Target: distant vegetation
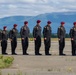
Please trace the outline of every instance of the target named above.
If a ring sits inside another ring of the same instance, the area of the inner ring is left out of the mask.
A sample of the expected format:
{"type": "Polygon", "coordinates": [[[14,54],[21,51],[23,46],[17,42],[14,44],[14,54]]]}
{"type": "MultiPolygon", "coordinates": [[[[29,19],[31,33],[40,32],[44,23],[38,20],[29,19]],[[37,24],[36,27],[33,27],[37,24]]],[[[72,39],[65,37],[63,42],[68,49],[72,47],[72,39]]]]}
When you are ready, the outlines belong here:
{"type": "MultiPolygon", "coordinates": [[[[53,38],[57,38],[57,34],[55,33],[53,33],[51,37],[53,38]]],[[[29,37],[32,38],[33,38],[33,34],[31,32],[29,37]]],[[[69,34],[66,34],[66,38],[70,38],[69,34]]],[[[20,33],[18,33],[18,38],[20,38],[20,33]]],[[[42,36],[43,38],[43,35],[42,36]]]]}
{"type": "MultiPolygon", "coordinates": [[[[52,37],[51,35],[52,38],[57,38],[57,33],[52,33],[52,37]]],[[[69,34],[67,32],[65,37],[67,38],[70,38],[69,34]]],[[[31,32],[29,36],[31,38],[33,38],[33,34],[31,32]]],[[[18,38],[20,38],[20,32],[18,32],[18,38]]],[[[43,33],[42,36],[43,38],[43,33]]],[[[1,28],[0,30],[1,32],[1,28]]],[[[9,31],[8,32],[9,34],[9,31]]]]}

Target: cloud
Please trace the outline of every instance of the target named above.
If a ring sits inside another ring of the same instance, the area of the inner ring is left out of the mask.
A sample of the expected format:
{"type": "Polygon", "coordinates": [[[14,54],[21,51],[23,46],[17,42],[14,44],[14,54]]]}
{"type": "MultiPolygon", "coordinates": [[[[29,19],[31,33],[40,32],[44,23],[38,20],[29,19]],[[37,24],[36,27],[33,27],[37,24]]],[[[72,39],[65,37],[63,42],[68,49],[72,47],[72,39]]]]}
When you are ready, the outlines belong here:
{"type": "Polygon", "coordinates": [[[76,0],[68,0],[70,1],[66,0],[1,0],[0,3],[0,17],[10,16],[17,15],[31,16],[35,16],[35,15],[47,13],[58,12],[76,12],[76,3],[75,5],[76,1],[76,0]]]}
{"type": "Polygon", "coordinates": [[[20,0],[18,1],[23,2],[34,3],[37,1],[35,0],[20,0]]]}

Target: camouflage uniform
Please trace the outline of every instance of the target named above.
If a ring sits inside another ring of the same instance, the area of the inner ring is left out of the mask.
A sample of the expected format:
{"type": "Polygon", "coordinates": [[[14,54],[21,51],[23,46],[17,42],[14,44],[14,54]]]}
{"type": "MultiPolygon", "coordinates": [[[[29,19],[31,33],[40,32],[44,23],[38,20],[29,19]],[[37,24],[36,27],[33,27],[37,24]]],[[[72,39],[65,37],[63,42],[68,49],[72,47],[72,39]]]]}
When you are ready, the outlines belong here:
{"type": "Polygon", "coordinates": [[[14,29],[10,30],[9,35],[10,40],[11,38],[11,51],[12,49],[11,53],[13,54],[17,54],[15,52],[15,50],[17,46],[17,38],[18,30],[16,28],[12,28],[14,29]]]}
{"type": "Polygon", "coordinates": [[[65,46],[65,37],[66,31],[64,27],[65,26],[60,26],[58,29],[57,35],[58,33],[58,39],[60,39],[59,42],[59,55],[66,55],[64,54],[63,54],[63,50],[65,46]]]}
{"type": "Polygon", "coordinates": [[[0,29],[0,39],[1,41],[2,32],[0,29]]]}
{"type": "Polygon", "coordinates": [[[27,52],[28,45],[29,41],[28,40],[30,32],[29,28],[27,27],[29,26],[23,26],[20,31],[21,37],[22,38],[25,38],[23,39],[22,39],[22,43],[23,55],[28,55],[27,52]]]}
{"type": "Polygon", "coordinates": [[[2,53],[3,54],[8,54],[6,52],[7,46],[8,34],[6,30],[3,30],[1,36],[2,34],[1,39],[3,41],[1,41],[2,53]]]}
{"type": "Polygon", "coordinates": [[[70,30],[70,34],[72,47],[72,55],[76,55],[76,28],[74,27],[73,26],[70,30]],[[72,39],[73,37],[73,41],[72,39]]]}
{"type": "Polygon", "coordinates": [[[35,43],[35,55],[41,55],[39,52],[39,50],[41,46],[41,26],[37,25],[36,25],[33,30],[33,37],[36,38],[35,43]]]}
{"type": "Polygon", "coordinates": [[[49,51],[51,44],[51,31],[52,31],[50,26],[48,25],[46,25],[43,30],[43,35],[45,39],[46,37],[46,41],[44,38],[45,50],[45,55],[50,55],[49,52],[49,51]]]}

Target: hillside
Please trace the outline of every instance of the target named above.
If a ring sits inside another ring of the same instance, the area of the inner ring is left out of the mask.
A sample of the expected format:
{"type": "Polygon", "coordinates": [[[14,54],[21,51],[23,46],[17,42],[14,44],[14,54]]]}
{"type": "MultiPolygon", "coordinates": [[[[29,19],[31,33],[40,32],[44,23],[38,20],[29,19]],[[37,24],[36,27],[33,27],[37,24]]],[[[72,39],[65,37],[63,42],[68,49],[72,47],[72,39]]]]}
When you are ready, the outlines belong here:
{"type": "Polygon", "coordinates": [[[76,21],[76,13],[74,12],[75,13],[68,12],[66,13],[62,12],[60,13],[50,13],[42,14],[35,16],[12,16],[1,18],[0,19],[0,27],[2,30],[2,27],[6,25],[8,28],[9,29],[11,29],[12,28],[14,23],[18,24],[18,29],[19,31],[22,25],[23,27],[24,21],[28,20],[27,21],[29,22],[29,26],[31,33],[33,29],[33,28],[36,24],[36,20],[40,19],[41,21],[41,26],[42,28],[46,25],[48,20],[50,20],[52,23],[51,28],[52,26],[52,32],[55,33],[57,32],[57,29],[60,24],[61,20],[62,21],[66,22],[65,26],[67,33],[68,33],[70,29],[73,25],[73,22],[76,21]]]}

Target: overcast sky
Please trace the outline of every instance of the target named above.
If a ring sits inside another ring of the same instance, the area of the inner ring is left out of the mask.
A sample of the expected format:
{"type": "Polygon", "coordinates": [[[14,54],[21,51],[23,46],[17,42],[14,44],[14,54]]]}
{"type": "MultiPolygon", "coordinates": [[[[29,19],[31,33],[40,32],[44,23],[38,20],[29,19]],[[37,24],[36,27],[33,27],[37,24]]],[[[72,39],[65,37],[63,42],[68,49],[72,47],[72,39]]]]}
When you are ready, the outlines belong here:
{"type": "Polygon", "coordinates": [[[76,0],[0,0],[0,18],[8,16],[22,15],[25,16],[34,16],[40,14],[48,13],[55,12],[68,12],[68,11],[72,12],[76,12],[76,0]]]}

